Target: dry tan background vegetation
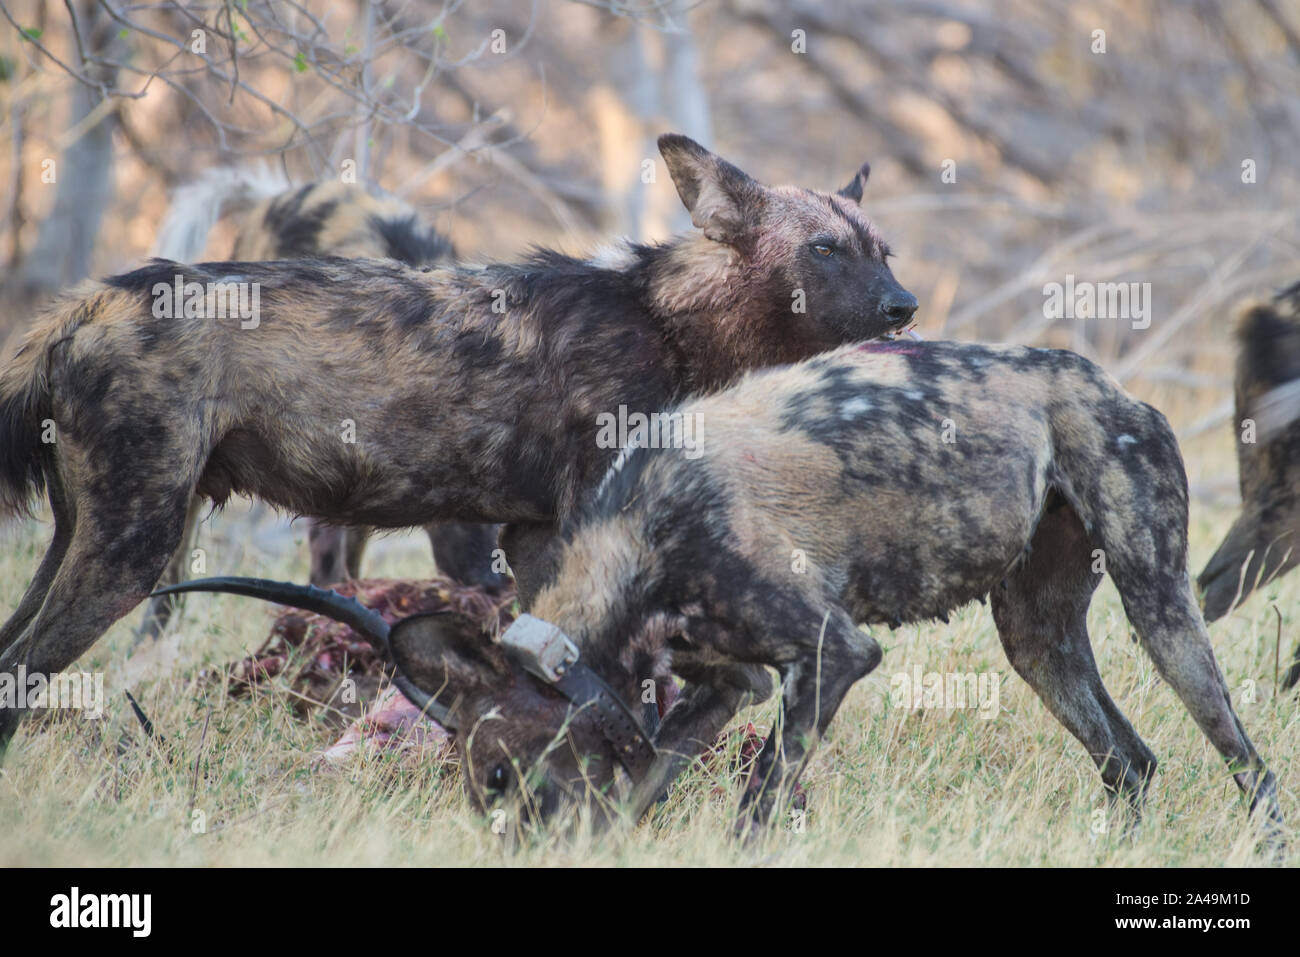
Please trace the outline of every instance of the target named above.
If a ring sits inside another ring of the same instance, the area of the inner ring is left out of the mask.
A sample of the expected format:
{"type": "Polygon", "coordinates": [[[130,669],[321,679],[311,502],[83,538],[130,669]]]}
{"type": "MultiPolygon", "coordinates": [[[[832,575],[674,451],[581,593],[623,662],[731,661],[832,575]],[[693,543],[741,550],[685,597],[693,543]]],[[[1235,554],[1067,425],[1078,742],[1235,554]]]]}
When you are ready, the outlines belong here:
{"type": "MultiPolygon", "coordinates": [[[[895,274],[920,300],[924,335],[1067,346],[1100,360],[1136,394],[1165,410],[1180,433],[1195,494],[1191,564],[1198,569],[1228,525],[1236,493],[1230,413],[1231,321],[1239,302],[1299,278],[1300,3],[1283,0],[919,2],[712,0],[701,2],[362,2],[142,4],[0,0],[10,23],[0,23],[0,339],[22,329],[42,298],[84,276],[124,271],[148,255],[171,190],[215,165],[269,163],[297,181],[337,175],[345,160],[418,206],[470,258],[508,259],[536,242],[579,252],[616,233],[655,240],[687,225],[661,163],[653,184],[640,179],[658,133],[675,128],[702,140],[762,181],[839,186],[865,158],[873,167],[865,205],[896,251],[895,274]],[[1152,324],[1043,319],[1043,285],[1069,275],[1085,280],[1152,283],[1152,324]],[[279,19],[294,37],[244,34],[234,63],[212,42],[226,80],[165,41],[240,10],[279,19]],[[402,32],[402,43],[363,57],[367,16],[375,33],[402,32]],[[90,48],[104,63],[81,67],[73,13],[90,48]],[[408,119],[393,118],[421,82],[421,98],[408,119]],[[495,29],[505,30],[506,53],[485,46],[495,29]],[[42,163],[54,159],[59,182],[41,182],[42,163]],[[1093,52],[1095,30],[1105,30],[1105,53],[1093,52]]],[[[903,714],[882,703],[889,676],[920,663],[925,671],[1008,670],[985,609],[970,608],[950,626],[908,626],[887,639],[886,664],[854,693],[810,771],[811,830],[744,853],[725,840],[725,802],[699,772],[647,829],[599,846],[546,840],[508,857],[436,769],[394,771],[376,759],[338,776],[315,772],[309,754],[327,735],[289,719],[284,700],[232,705],[200,689],[198,670],[235,659],[266,633],[265,611],[234,599],[192,600],[182,631],[140,659],[122,622],[87,658],[108,673],[112,716],[104,729],[65,724],[23,734],[0,779],[0,860],[34,863],[663,862],[1207,864],[1253,860],[1243,814],[1221,766],[1132,643],[1109,585],[1091,613],[1100,664],[1114,695],[1164,762],[1149,824],[1132,840],[1089,829],[1102,795],[1090,762],[1018,679],[1008,676],[997,721],[960,713],[903,714]],[[119,692],[133,687],[184,758],[177,763],[138,748],[118,757],[116,734],[131,727],[119,692]],[[199,799],[223,828],[202,837],[189,833],[190,770],[210,710],[199,799]]],[[[1273,696],[1273,655],[1280,614],[1282,653],[1295,645],[1299,583],[1289,580],[1261,592],[1211,632],[1249,731],[1279,772],[1285,808],[1295,820],[1300,726],[1294,699],[1273,696]]],[[[203,530],[224,571],[304,579],[303,529],[261,538],[230,516],[203,530]]],[[[0,608],[13,608],[43,548],[50,526],[30,521],[0,528],[0,608]]],[[[379,547],[371,574],[420,574],[428,568],[422,545],[391,539],[379,547]]],[[[225,223],[208,250],[219,258],[231,236],[225,223]]]]}

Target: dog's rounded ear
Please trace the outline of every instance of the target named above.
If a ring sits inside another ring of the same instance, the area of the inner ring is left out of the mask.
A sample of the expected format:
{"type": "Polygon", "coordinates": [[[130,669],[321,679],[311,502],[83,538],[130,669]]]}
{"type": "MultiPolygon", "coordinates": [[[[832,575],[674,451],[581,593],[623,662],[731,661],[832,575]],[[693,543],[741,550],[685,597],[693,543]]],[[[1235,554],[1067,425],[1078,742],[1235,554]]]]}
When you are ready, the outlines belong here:
{"type": "Polygon", "coordinates": [[[501,657],[494,650],[478,622],[456,612],[437,612],[407,617],[393,626],[388,641],[398,672],[421,691],[452,708],[456,699],[472,689],[488,686],[501,677],[501,657]]]}
{"type": "Polygon", "coordinates": [[[706,237],[719,242],[734,244],[741,240],[756,222],[755,213],[763,201],[764,187],[741,170],[682,134],[664,134],[658,138],[658,145],[682,202],[691,215],[693,224],[704,232],[706,237]]]}
{"type": "Polygon", "coordinates": [[[870,164],[865,162],[861,167],[850,182],[838,191],[838,195],[846,198],[856,203],[861,203],[864,193],[864,188],[868,180],[870,172],[870,164]]]}

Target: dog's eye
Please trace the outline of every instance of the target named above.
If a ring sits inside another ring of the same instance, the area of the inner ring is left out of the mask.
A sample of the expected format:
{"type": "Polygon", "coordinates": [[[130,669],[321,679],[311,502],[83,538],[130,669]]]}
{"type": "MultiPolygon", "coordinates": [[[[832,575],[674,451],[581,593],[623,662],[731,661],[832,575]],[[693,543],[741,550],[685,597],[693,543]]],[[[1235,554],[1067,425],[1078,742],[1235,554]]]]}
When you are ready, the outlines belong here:
{"type": "Polygon", "coordinates": [[[502,762],[493,767],[489,774],[486,787],[488,791],[499,793],[504,793],[509,785],[510,779],[510,770],[508,766],[502,762]]]}
{"type": "Polygon", "coordinates": [[[813,251],[819,255],[825,257],[832,256],[834,249],[832,245],[825,243],[816,243],[812,245],[813,251]]]}

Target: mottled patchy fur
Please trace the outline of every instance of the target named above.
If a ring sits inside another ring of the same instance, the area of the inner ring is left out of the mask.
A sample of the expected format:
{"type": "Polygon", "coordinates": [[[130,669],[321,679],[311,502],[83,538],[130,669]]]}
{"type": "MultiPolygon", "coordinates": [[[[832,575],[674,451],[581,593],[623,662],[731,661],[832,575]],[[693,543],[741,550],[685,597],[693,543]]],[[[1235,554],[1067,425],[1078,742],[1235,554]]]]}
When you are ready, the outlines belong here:
{"type": "MultiPolygon", "coordinates": [[[[1270,301],[1246,306],[1237,324],[1238,355],[1235,388],[1234,436],[1237,446],[1242,512],[1198,578],[1207,620],[1217,620],[1258,588],[1300,564],[1300,283],[1282,292],[1270,301]],[[1247,420],[1253,423],[1254,442],[1243,441],[1247,420]]],[[[1283,683],[1292,688],[1300,681],[1300,647],[1283,683]]]]}
{"type": "MultiPolygon", "coordinates": [[[[695,391],[719,388],[747,368],[799,359],[849,340],[872,338],[909,321],[917,302],[894,281],[876,232],[854,201],[808,190],[769,189],[684,137],[666,136],[660,147],[683,200],[702,229],[661,246],[628,245],[619,269],[543,251],[518,264],[412,270],[393,260],[329,259],[180,265],[161,261],[76,291],[41,318],[0,377],[1,503],[21,506],[44,480],[55,515],[55,539],[34,580],[0,633],[0,671],[55,672],[70,665],[112,623],[148,593],[182,538],[193,493],[222,503],[232,492],[257,496],[287,511],[346,525],[405,527],[444,519],[516,525],[505,546],[525,599],[547,579],[547,543],[584,490],[597,482],[615,452],[597,445],[597,415],[619,409],[655,412],[695,391]],[[257,328],[241,328],[238,319],[154,317],[154,289],[181,272],[189,282],[257,282],[261,291],[257,328]],[[39,442],[39,422],[53,420],[58,441],[48,448],[39,442]]],[[[13,708],[0,714],[0,746],[7,742],[21,715],[13,708]]],[[[860,196],[865,168],[845,191],[860,196]]]]}
{"type": "MultiPolygon", "coordinates": [[[[415,268],[450,260],[454,252],[449,241],[421,220],[416,210],[401,200],[353,184],[325,181],[292,188],[263,199],[244,215],[230,258],[236,261],[330,258],[391,258],[415,268]]],[[[502,587],[507,577],[495,569],[492,554],[497,538],[497,526],[444,521],[426,526],[439,572],[455,580],[492,589],[502,587]]],[[[312,520],[309,528],[310,582],[320,586],[358,576],[369,530],[326,524],[312,520]]],[[[189,563],[195,528],[203,509],[201,500],[192,505],[181,544],[162,575],[162,585],[181,581],[189,563]]],[[[141,624],[140,635],[156,635],[164,629],[180,596],[162,596],[149,601],[141,624]]],[[[168,233],[188,234],[181,210],[169,218],[168,233]]],[[[226,170],[227,175],[214,178],[214,186],[228,192],[239,192],[226,170]]]]}
{"type": "MultiPolygon", "coordinates": [[[[787,369],[753,373],[727,392],[689,402],[682,411],[702,416],[707,440],[697,460],[673,449],[637,449],[627,455],[569,531],[556,578],[538,596],[531,613],[561,628],[581,649],[582,658],[634,707],[645,681],[671,671],[687,680],[681,699],[666,715],[655,743],[661,755],[631,797],[638,817],[743,703],[769,690],[761,665],[774,667],[783,679],[783,729],[767,740],[748,797],[745,824],[768,820],[777,794],[788,794],[809,751],[826,729],[847,690],[881,661],[881,647],[859,626],[928,620],[987,595],[1010,663],[1087,750],[1108,789],[1139,806],[1157,761],[1109,696],[1096,669],[1085,624],[1101,555],[1142,645],[1229,767],[1251,804],[1280,821],[1275,783],[1236,718],[1195,601],[1187,568],[1188,494],[1180,450],[1163,415],[1130,397],[1098,367],[1071,352],[901,341],[847,347],[787,369]]],[[[571,716],[570,741],[589,741],[590,752],[524,750],[524,733],[542,739],[531,710],[503,710],[473,750],[476,768],[513,761],[539,778],[541,795],[555,782],[572,791],[578,758],[607,749],[579,715],[571,716]]],[[[498,703],[483,682],[517,686],[517,671],[483,670],[463,727],[498,703]]],[[[436,654],[440,639],[430,634],[429,669],[407,676],[426,690],[444,686],[450,674],[436,654]]]]}

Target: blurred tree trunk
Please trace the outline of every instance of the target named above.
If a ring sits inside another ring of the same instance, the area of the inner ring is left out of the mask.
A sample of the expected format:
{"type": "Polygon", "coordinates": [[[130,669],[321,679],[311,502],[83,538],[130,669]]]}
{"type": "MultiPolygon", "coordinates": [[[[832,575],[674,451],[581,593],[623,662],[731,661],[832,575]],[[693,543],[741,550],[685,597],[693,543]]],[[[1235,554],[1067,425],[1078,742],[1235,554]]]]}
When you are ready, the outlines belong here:
{"type": "Polygon", "coordinates": [[[606,132],[606,168],[603,173],[607,192],[612,198],[611,206],[616,215],[615,229],[635,239],[646,239],[646,188],[639,174],[639,163],[647,156],[653,157],[655,148],[648,138],[649,128],[657,111],[658,92],[654,75],[647,58],[645,29],[633,20],[627,20],[623,41],[610,46],[606,72],[618,102],[606,105],[620,115],[606,132]]]}
{"type": "Polygon", "coordinates": [[[628,19],[622,41],[610,44],[605,70],[619,103],[617,108],[607,101],[602,104],[606,123],[603,166],[606,192],[614,198],[611,205],[616,214],[615,229],[641,241],[691,228],[690,216],[675,198],[669,210],[652,208],[653,193],[639,174],[639,163],[657,157],[657,136],[668,131],[681,132],[712,146],[711,111],[705,85],[701,82],[696,44],[686,16],[688,7],[682,0],[674,0],[668,29],[658,31],[628,19]],[[657,70],[650,59],[658,51],[661,65],[657,70]],[[656,52],[649,45],[658,42],[656,52]]]}
{"type": "MultiPolygon", "coordinates": [[[[113,184],[112,134],[116,127],[115,112],[105,107],[100,92],[78,81],[72,86],[68,129],[72,137],[55,163],[53,187],[56,191],[53,208],[42,222],[36,243],[17,265],[15,283],[22,295],[32,301],[43,299],[90,274],[94,246],[103,212],[112,198],[113,184]]],[[[86,48],[112,58],[116,34],[111,20],[94,0],[80,0],[75,5],[86,48]]],[[[115,83],[116,70],[88,64],[84,72],[88,78],[109,88],[115,83]]],[[[43,169],[26,179],[29,185],[44,184],[43,169]]]]}
{"type": "MultiPolygon", "coordinates": [[[[663,34],[664,54],[663,84],[664,90],[662,115],[671,131],[682,133],[710,147],[714,147],[711,111],[705,85],[700,76],[698,51],[693,32],[687,22],[687,13],[690,5],[683,0],[675,0],[671,15],[680,30],[663,34]]],[[[691,227],[690,216],[680,204],[675,204],[673,215],[669,224],[671,233],[681,232],[691,227]]]]}

